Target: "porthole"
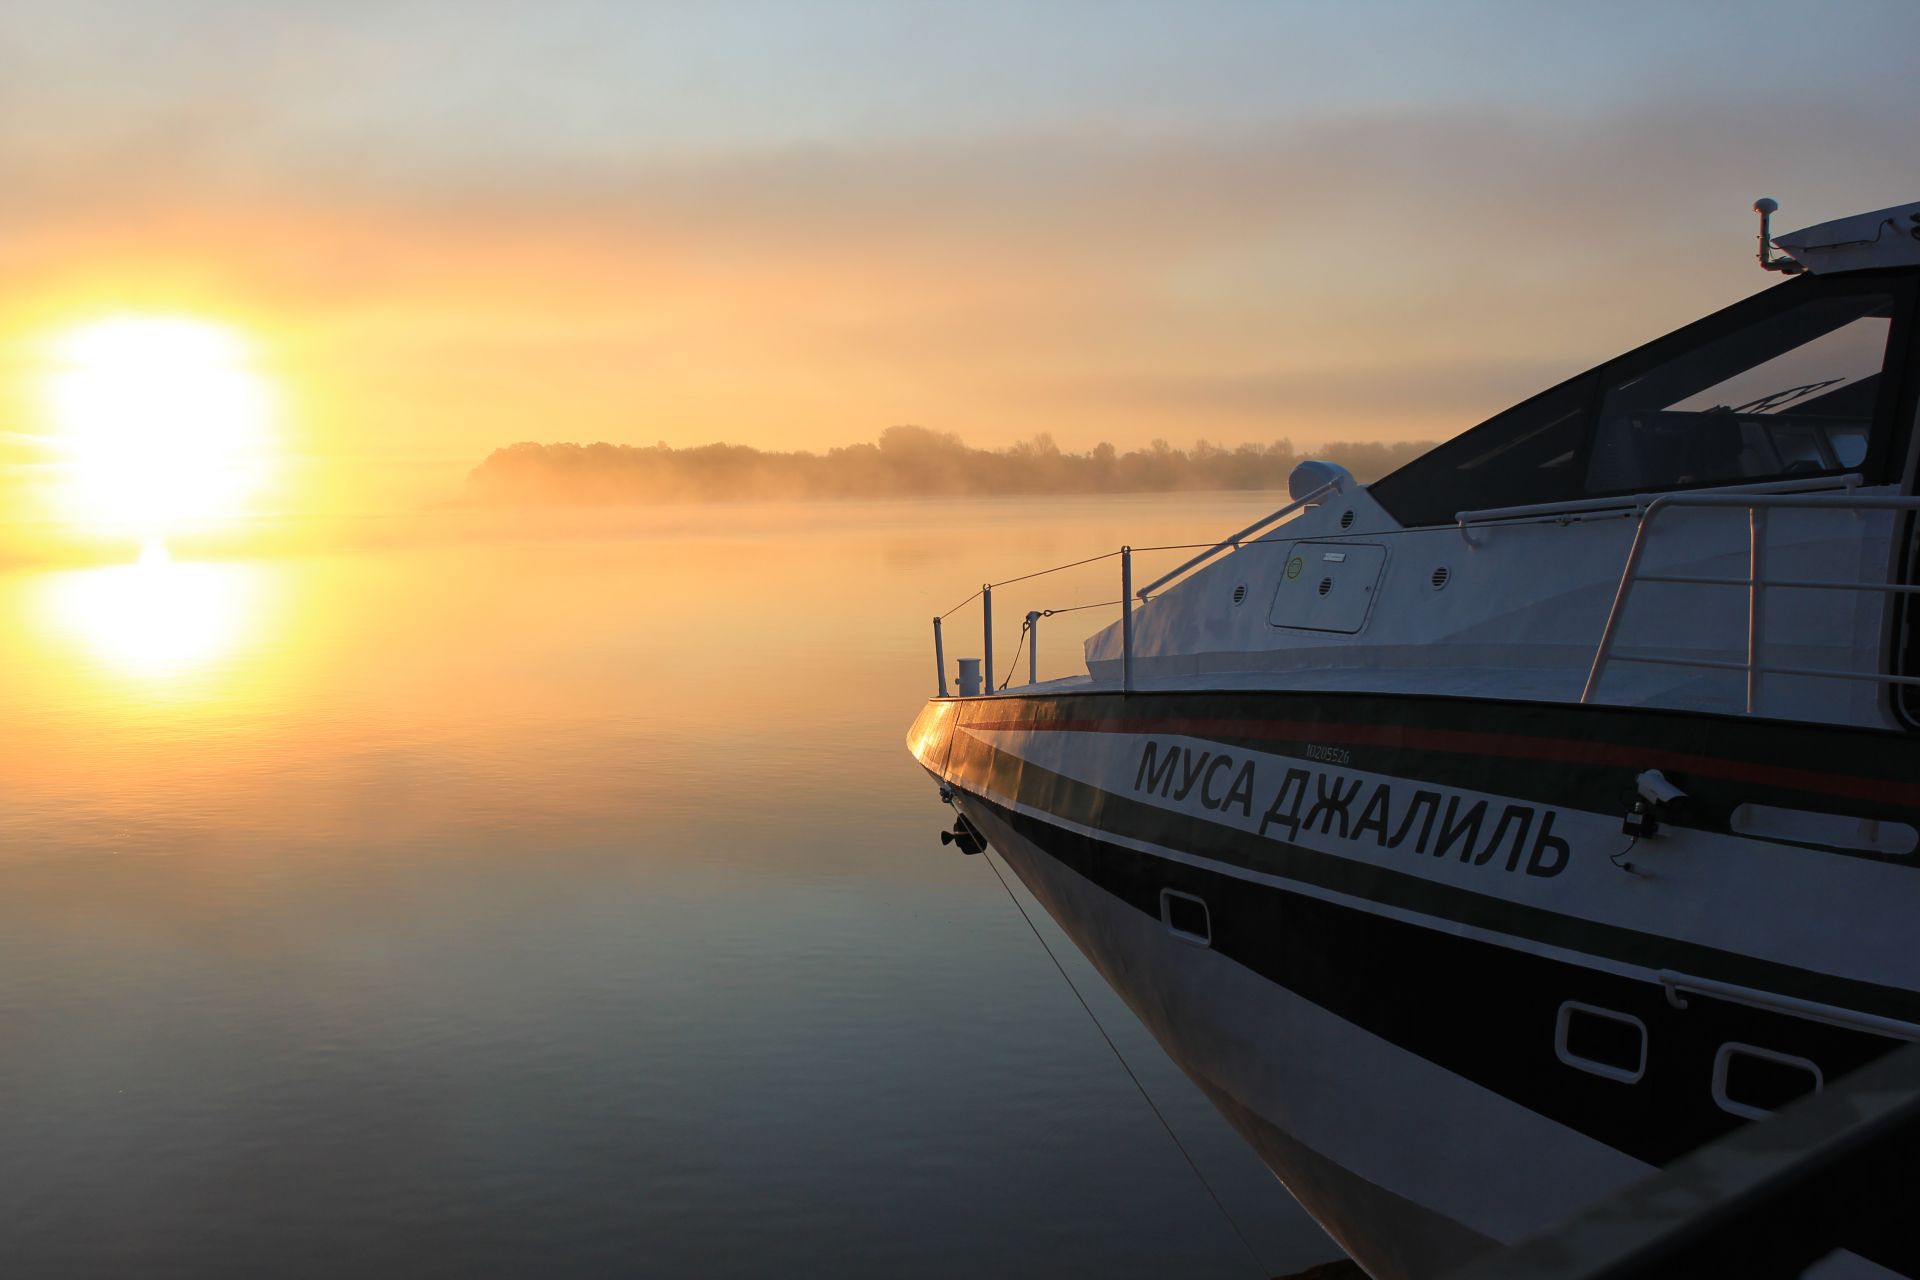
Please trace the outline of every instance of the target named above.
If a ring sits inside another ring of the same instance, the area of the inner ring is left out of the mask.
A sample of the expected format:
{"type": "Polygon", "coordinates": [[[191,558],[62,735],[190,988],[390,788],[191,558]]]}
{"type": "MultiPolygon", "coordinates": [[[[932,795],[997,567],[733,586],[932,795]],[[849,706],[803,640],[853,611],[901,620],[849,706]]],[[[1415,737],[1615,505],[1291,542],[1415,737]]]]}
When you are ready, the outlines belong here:
{"type": "Polygon", "coordinates": [[[1450,570],[1445,564],[1434,568],[1430,577],[1431,588],[1436,591],[1442,590],[1450,580],[1450,570]]]}
{"type": "Polygon", "coordinates": [[[1559,1061],[1578,1070],[1623,1083],[1636,1083],[1645,1075],[1647,1056],[1647,1032],[1644,1022],[1633,1016],[1576,1001],[1566,1001],[1560,1006],[1555,1031],[1555,1054],[1559,1061]]]}
{"type": "Polygon", "coordinates": [[[1318,587],[1318,594],[1322,596],[1326,596],[1332,588],[1334,580],[1330,577],[1326,577],[1321,580],[1318,587]]]}
{"type": "Polygon", "coordinates": [[[1339,523],[1342,529],[1350,528],[1355,518],[1355,512],[1350,509],[1343,512],[1340,518],[1339,523]]]}
{"type": "Polygon", "coordinates": [[[1176,936],[1195,945],[1207,946],[1211,943],[1210,913],[1204,900],[1194,895],[1164,887],[1160,892],[1160,907],[1162,920],[1168,930],[1176,936]]]}
{"type": "Polygon", "coordinates": [[[1810,1059],[1738,1042],[1727,1042],[1720,1047],[1713,1066],[1712,1097],[1723,1111],[1749,1119],[1761,1119],[1803,1096],[1820,1092],[1824,1083],[1822,1070],[1810,1059]]]}
{"type": "Polygon", "coordinates": [[[1238,606],[1242,604],[1247,594],[1247,584],[1241,583],[1236,585],[1232,593],[1232,601],[1233,605],[1238,606]]]}

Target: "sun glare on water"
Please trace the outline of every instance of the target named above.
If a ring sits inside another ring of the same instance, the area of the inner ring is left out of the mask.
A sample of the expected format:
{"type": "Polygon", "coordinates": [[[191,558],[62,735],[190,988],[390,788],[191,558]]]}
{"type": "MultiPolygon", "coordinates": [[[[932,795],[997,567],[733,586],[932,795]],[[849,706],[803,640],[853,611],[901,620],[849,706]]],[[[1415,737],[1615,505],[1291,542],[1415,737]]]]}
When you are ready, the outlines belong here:
{"type": "Polygon", "coordinates": [[[120,314],[68,330],[53,341],[45,390],[65,475],[62,496],[66,517],[91,532],[130,534],[148,542],[187,528],[221,525],[239,515],[265,478],[272,397],[270,383],[256,370],[248,342],[234,329],[190,317],[120,314]]]}
{"type": "Polygon", "coordinates": [[[258,623],[261,569],[245,563],[174,563],[159,544],[152,543],[135,563],[76,570],[48,575],[42,583],[44,612],[60,633],[80,641],[90,655],[106,668],[147,683],[171,682],[217,663],[246,642],[258,623]]]}

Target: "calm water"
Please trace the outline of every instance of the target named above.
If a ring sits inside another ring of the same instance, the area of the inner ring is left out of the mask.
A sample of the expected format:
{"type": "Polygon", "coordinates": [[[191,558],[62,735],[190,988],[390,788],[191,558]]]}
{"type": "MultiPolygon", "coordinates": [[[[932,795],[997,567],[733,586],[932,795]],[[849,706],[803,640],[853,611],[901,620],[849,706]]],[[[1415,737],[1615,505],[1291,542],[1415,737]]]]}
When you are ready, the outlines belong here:
{"type": "MultiPolygon", "coordinates": [[[[1214,538],[1276,504],[1241,497],[860,505],[555,520],[529,531],[426,518],[383,530],[359,550],[267,560],[153,563],[0,577],[0,1202],[0,1253],[10,1274],[644,1274],[913,1276],[1258,1274],[983,865],[937,844],[944,811],[901,741],[933,678],[927,620],[981,581],[1117,546],[1214,538]]],[[[1334,1257],[1328,1244],[1043,918],[1042,927],[1273,1272],[1334,1257]]],[[[997,651],[1004,672],[1024,609],[1117,598],[1111,562],[1002,593],[997,651]]],[[[1043,674],[1070,669],[1102,610],[1043,622],[1043,674]]],[[[956,616],[950,655],[978,653],[978,612],[956,616]]]]}

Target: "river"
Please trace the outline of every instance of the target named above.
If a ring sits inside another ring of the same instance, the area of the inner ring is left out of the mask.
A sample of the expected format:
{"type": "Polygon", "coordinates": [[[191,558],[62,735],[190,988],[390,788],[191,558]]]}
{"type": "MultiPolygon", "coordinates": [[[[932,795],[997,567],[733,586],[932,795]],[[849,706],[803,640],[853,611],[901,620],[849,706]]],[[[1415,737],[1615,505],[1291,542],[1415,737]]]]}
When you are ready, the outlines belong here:
{"type": "MultiPolygon", "coordinates": [[[[937,843],[947,813],[901,739],[935,679],[928,619],[991,579],[1117,548],[1212,540],[1280,504],[1274,494],[688,508],[520,519],[421,515],[302,554],[11,571],[0,576],[0,1096],[0,1254],[18,1275],[222,1275],[1251,1276],[1253,1263],[984,864],[937,843]]],[[[1302,1268],[1337,1253],[1029,901],[1041,929],[1271,1274],[1302,1268]]],[[[1024,611],[1117,599],[1115,560],[997,591],[996,665],[1011,668],[1024,611]]],[[[1041,621],[1042,676],[1077,668],[1082,637],[1116,613],[1105,606],[1041,621]]],[[[977,602],[949,620],[949,658],[980,652],[977,602]]],[[[1143,556],[1142,579],[1183,555],[1143,556]]]]}

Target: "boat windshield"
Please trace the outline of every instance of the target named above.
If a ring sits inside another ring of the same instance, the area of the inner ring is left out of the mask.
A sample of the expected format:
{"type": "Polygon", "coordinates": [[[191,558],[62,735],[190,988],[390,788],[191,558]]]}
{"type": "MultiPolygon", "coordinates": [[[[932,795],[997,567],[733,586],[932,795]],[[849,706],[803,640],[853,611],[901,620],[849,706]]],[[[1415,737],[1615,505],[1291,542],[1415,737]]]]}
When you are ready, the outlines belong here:
{"type": "Polygon", "coordinates": [[[1867,454],[1894,303],[1891,294],[1867,293],[1809,301],[1697,346],[1606,388],[1585,479],[1590,494],[1622,493],[1839,471],[1859,466],[1867,454]]]}
{"type": "Polygon", "coordinates": [[[1587,376],[1534,397],[1438,447],[1368,487],[1373,497],[1407,527],[1451,522],[1458,511],[1522,504],[1560,501],[1580,497],[1580,473],[1576,465],[1585,442],[1595,383],[1587,376]]]}
{"type": "Polygon", "coordinates": [[[1878,281],[1799,279],[1716,314],[1516,406],[1438,447],[1370,486],[1369,491],[1403,526],[1450,523],[1458,512],[1685,488],[1843,473],[1878,466],[1872,446],[1894,316],[1912,281],[1885,277],[1878,281]]]}

